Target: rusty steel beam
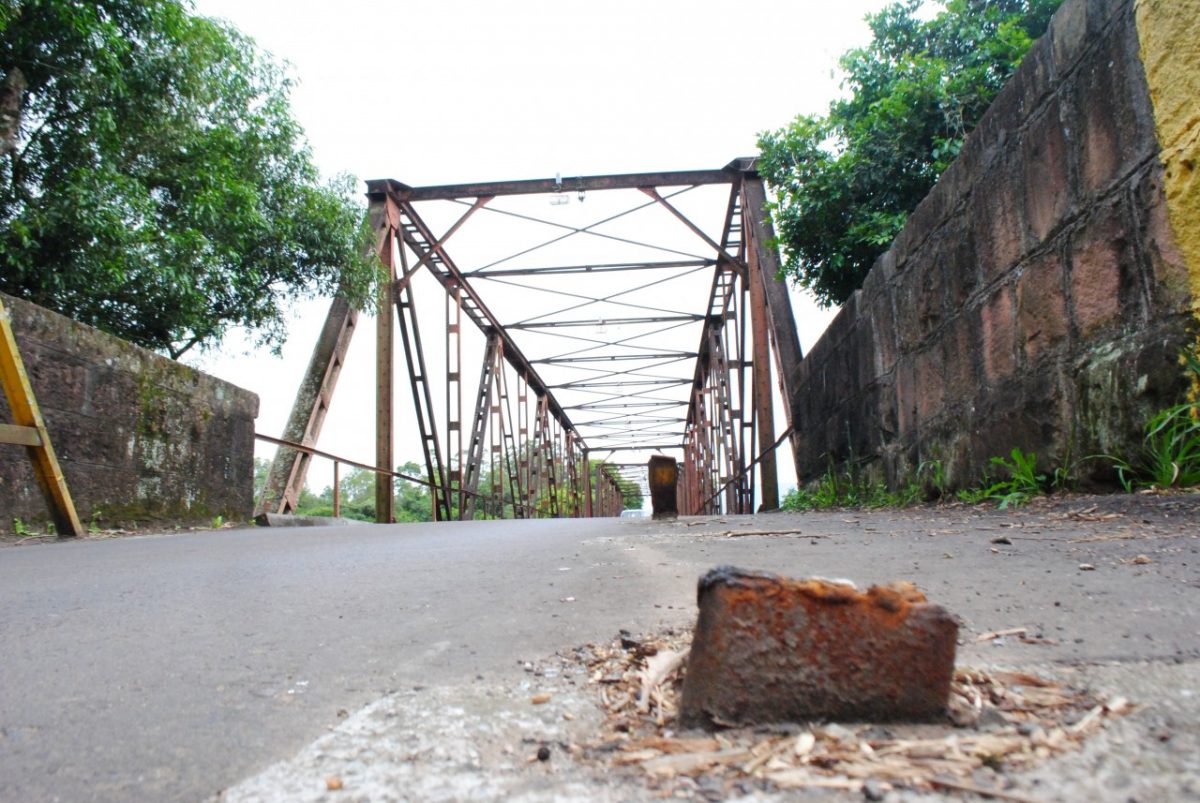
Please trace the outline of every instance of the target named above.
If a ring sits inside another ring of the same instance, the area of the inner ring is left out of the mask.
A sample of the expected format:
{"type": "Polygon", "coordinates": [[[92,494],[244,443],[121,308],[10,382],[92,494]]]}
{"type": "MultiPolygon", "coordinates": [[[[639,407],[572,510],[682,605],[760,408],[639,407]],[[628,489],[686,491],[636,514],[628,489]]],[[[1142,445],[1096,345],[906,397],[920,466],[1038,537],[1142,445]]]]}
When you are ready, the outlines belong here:
{"type": "Polygon", "coordinates": [[[532,360],[532,364],[554,364],[623,361],[640,360],[676,360],[691,359],[697,356],[697,352],[676,351],[670,352],[644,354],[602,355],[583,357],[554,357],[532,360]]]}
{"type": "Polygon", "coordinates": [[[652,451],[659,451],[676,450],[680,448],[680,444],[676,443],[659,443],[657,444],[629,445],[621,446],[607,446],[603,447],[606,452],[629,451],[639,451],[643,450],[652,451]]]}
{"type": "Polygon", "coordinates": [[[726,513],[743,513],[744,490],[737,478],[742,477],[743,456],[741,452],[737,429],[735,422],[740,416],[730,385],[730,374],[726,361],[726,345],[723,329],[710,328],[710,353],[713,358],[710,363],[709,383],[712,392],[710,397],[714,408],[713,413],[716,453],[718,457],[719,482],[729,483],[725,509],[726,513]]]}
{"type": "Polygon", "coordinates": [[[537,275],[557,275],[584,274],[639,270],[652,270],[678,268],[697,268],[708,267],[716,264],[716,259],[695,259],[654,262],[630,263],[609,263],[593,265],[578,265],[498,269],[480,269],[463,272],[469,278],[484,278],[537,275]]]}
{"type": "MultiPolygon", "coordinates": [[[[498,345],[496,376],[498,398],[493,416],[494,426],[500,429],[500,459],[507,477],[509,486],[509,498],[512,505],[514,518],[522,518],[522,507],[524,500],[521,489],[520,456],[519,446],[515,437],[512,419],[512,409],[504,367],[503,342],[498,345]]],[[[499,470],[493,464],[493,473],[499,470]]]]}
{"type": "MultiPolygon", "coordinates": [[[[473,519],[475,511],[474,495],[478,492],[478,485],[482,471],[484,441],[492,414],[497,353],[500,346],[499,337],[494,333],[489,333],[482,362],[474,413],[471,422],[471,434],[469,438],[464,486],[471,496],[465,503],[462,515],[463,520],[473,519]]],[[[493,477],[499,476],[499,467],[493,463],[493,477]]],[[[496,435],[494,425],[491,430],[496,435]]]]}
{"type": "Polygon", "coordinates": [[[669,386],[690,384],[691,380],[685,379],[662,378],[658,379],[635,380],[631,381],[593,382],[586,380],[580,380],[552,385],[550,387],[554,389],[564,389],[614,387],[643,386],[669,386]]]}
{"type": "Polygon", "coordinates": [[[449,200],[478,197],[541,194],[563,192],[567,193],[669,186],[693,186],[729,183],[737,179],[738,173],[735,169],[726,168],[719,170],[703,170],[632,174],[597,175],[562,179],[534,179],[421,187],[415,188],[391,179],[371,180],[367,182],[368,197],[387,195],[399,201],[410,202],[433,200],[449,200]]]}
{"type": "Polygon", "coordinates": [[[517,518],[533,518],[533,511],[530,501],[533,495],[532,488],[534,479],[529,424],[528,385],[523,375],[517,374],[517,420],[518,434],[517,441],[518,473],[521,478],[522,499],[521,504],[522,515],[517,518]]]}
{"type": "Polygon", "coordinates": [[[584,507],[583,516],[587,518],[593,518],[595,509],[592,493],[593,492],[589,457],[589,451],[585,446],[581,451],[582,478],[581,479],[584,497],[584,507]]]}
{"type": "Polygon", "coordinates": [[[430,249],[425,255],[420,257],[418,261],[413,267],[414,271],[436,257],[446,258],[444,247],[447,242],[472,215],[492,200],[494,196],[483,196],[476,199],[467,211],[435,242],[430,243],[430,249]]]}
{"type": "Polygon", "coordinates": [[[571,406],[567,409],[577,410],[584,409],[628,409],[662,407],[675,406],[684,406],[688,402],[680,400],[679,401],[671,400],[661,400],[659,401],[647,401],[632,403],[615,403],[611,404],[601,403],[585,403],[571,406]]]}
{"type": "Polygon", "coordinates": [[[744,272],[745,266],[738,257],[730,256],[724,247],[716,242],[707,234],[661,195],[652,187],[639,188],[668,211],[716,252],[718,256],[718,261],[722,260],[732,263],[744,272]]]}
{"type": "MultiPolygon", "coordinates": [[[[464,311],[476,326],[483,332],[494,330],[500,334],[504,347],[505,359],[528,383],[538,395],[549,395],[549,411],[564,428],[575,431],[575,427],[556,400],[549,394],[545,383],[500,322],[488,308],[451,259],[446,255],[430,261],[427,266],[434,277],[450,292],[452,285],[459,287],[465,294],[464,311]]],[[[408,218],[412,226],[405,227],[401,219],[395,224],[405,241],[419,258],[431,249],[431,243],[436,241],[431,231],[410,204],[403,204],[399,209],[403,216],[408,218]]]]}
{"type": "MultiPolygon", "coordinates": [[[[357,322],[357,313],[341,295],[334,297],[293,403],[292,409],[282,434],[282,439],[310,446],[317,443],[357,322]]],[[[311,460],[311,455],[286,447],[278,447],[267,480],[254,512],[256,516],[268,512],[284,514],[292,512],[297,504],[311,460]]]]}
{"type": "Polygon", "coordinates": [[[758,447],[762,456],[758,471],[761,482],[761,495],[760,510],[769,511],[779,508],[778,475],[775,451],[771,446],[775,435],[774,410],[771,387],[770,348],[769,326],[764,278],[757,248],[748,252],[749,274],[747,283],[749,287],[752,349],[753,419],[758,438],[758,447]]]}
{"type": "MultiPolygon", "coordinates": [[[[428,481],[431,488],[431,503],[434,521],[448,521],[452,515],[441,447],[437,435],[437,428],[412,286],[398,283],[393,290],[401,339],[418,428],[420,434],[428,481]]],[[[399,252],[403,264],[406,259],[403,249],[399,252]]]]}
{"type": "MultiPolygon", "coordinates": [[[[379,250],[384,280],[380,288],[377,309],[376,332],[376,466],[392,471],[395,465],[393,452],[394,444],[394,329],[392,317],[394,298],[391,288],[396,276],[393,258],[394,235],[389,229],[379,250]]],[[[377,524],[394,522],[394,483],[392,477],[377,473],[375,477],[375,516],[377,524]]]]}
{"type": "Polygon", "coordinates": [[[452,505],[456,506],[459,520],[465,516],[463,427],[462,414],[462,343],[461,336],[463,304],[460,284],[452,278],[446,286],[446,319],[445,332],[446,356],[445,395],[447,430],[446,434],[447,486],[452,505]]]}
{"type": "Polygon", "coordinates": [[[580,475],[575,446],[579,437],[573,433],[563,431],[564,443],[563,458],[565,462],[566,483],[569,489],[570,517],[579,518],[582,514],[581,504],[582,500],[582,490],[580,486],[580,475]]]}
{"type": "Polygon", "coordinates": [[[651,324],[681,322],[694,322],[704,320],[706,316],[699,314],[681,314],[679,315],[627,317],[596,319],[578,319],[562,321],[531,322],[525,323],[509,324],[506,328],[520,330],[568,327],[595,327],[601,325],[651,324]]]}
{"type": "Polygon", "coordinates": [[[768,212],[765,185],[761,178],[748,176],[742,183],[743,217],[747,220],[748,248],[754,251],[764,292],[766,312],[774,350],[778,381],[783,399],[787,426],[792,432],[791,440],[794,463],[798,458],[801,435],[799,428],[800,401],[797,374],[803,356],[799,342],[786,282],[777,278],[780,268],[779,255],[774,245],[775,233],[768,212]]]}

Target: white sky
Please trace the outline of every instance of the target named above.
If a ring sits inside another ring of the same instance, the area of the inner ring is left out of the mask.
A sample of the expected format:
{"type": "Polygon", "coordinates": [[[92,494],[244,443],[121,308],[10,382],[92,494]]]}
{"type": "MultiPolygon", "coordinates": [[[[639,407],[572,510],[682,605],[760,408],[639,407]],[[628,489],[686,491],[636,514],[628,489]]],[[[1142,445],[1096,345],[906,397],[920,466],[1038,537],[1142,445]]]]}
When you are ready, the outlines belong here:
{"type": "MultiPolygon", "coordinates": [[[[197,13],[226,19],[293,68],[293,109],[326,176],[348,171],[361,179],[394,178],[412,186],[525,178],[720,168],[736,157],[754,155],[757,132],[782,126],[798,113],[822,112],[837,91],[836,60],[842,52],[870,38],[862,16],[885,5],[884,0],[742,0],[738,3],[709,0],[510,0],[342,1],[336,4],[283,0],[195,0],[197,13]]],[[[224,350],[191,357],[190,363],[260,395],[257,432],[279,436],[327,308],[323,301],[296,308],[282,357],[246,352],[245,340],[232,336],[224,350]]],[[[365,317],[350,352],[319,444],[320,448],[370,464],[374,457],[373,321],[365,317]]],[[[794,301],[802,344],[806,352],[832,316],[796,294],[794,301]]],[[[420,448],[404,408],[398,408],[396,462],[420,461],[420,448]]],[[[331,483],[331,469],[317,462],[309,476],[309,486],[317,490],[331,483]]],[[[473,396],[474,362],[466,358],[467,400],[473,396]]],[[[439,348],[440,331],[426,331],[426,350],[439,348]]],[[[782,483],[793,484],[787,460],[781,460],[782,483]]],[[[397,399],[409,396],[400,368],[397,399]]],[[[274,449],[260,444],[258,456],[270,457],[274,449]]],[[[441,303],[427,291],[429,307],[441,303]]]]}

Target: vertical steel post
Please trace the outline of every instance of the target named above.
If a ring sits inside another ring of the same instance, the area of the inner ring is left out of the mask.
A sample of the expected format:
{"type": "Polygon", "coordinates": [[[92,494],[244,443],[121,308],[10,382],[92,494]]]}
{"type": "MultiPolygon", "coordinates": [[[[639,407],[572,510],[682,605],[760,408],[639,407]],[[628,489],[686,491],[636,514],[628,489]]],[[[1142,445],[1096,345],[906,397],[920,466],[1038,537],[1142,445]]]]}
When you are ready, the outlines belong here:
{"type": "Polygon", "coordinates": [[[339,461],[335,460],[333,462],[333,518],[339,518],[341,514],[340,493],[340,482],[339,471],[340,465],[339,461]]]}
{"type": "Polygon", "coordinates": [[[521,480],[520,457],[520,446],[514,437],[514,426],[511,402],[508,391],[508,383],[503,351],[503,344],[501,340],[497,366],[497,375],[499,398],[497,416],[502,433],[501,443],[503,453],[501,457],[508,482],[509,498],[514,518],[523,518],[524,499],[521,480]]]}
{"type": "MultiPolygon", "coordinates": [[[[482,471],[484,444],[489,422],[493,413],[493,390],[497,351],[500,343],[498,335],[493,332],[488,334],[487,343],[482,363],[474,413],[471,422],[471,432],[465,470],[464,487],[466,492],[463,504],[463,519],[473,519],[476,508],[476,496],[482,471]]],[[[493,442],[496,433],[493,425],[493,442]]],[[[494,471],[498,468],[493,466],[494,471]]]]}
{"type": "Polygon", "coordinates": [[[539,398],[539,411],[543,418],[542,430],[545,473],[549,503],[549,516],[556,519],[561,515],[560,506],[559,491],[560,483],[559,479],[561,466],[558,457],[558,424],[556,419],[549,415],[549,395],[544,395],[539,398]]]}
{"type": "Polygon", "coordinates": [[[587,518],[593,518],[595,509],[593,502],[589,451],[585,446],[581,450],[581,457],[582,475],[584,498],[584,516],[587,518]]]}
{"type": "Polygon", "coordinates": [[[503,343],[498,337],[491,380],[493,384],[489,414],[489,433],[491,481],[489,492],[494,508],[494,515],[498,518],[504,518],[504,508],[505,502],[504,487],[507,475],[506,470],[507,462],[504,454],[507,434],[505,426],[504,405],[507,399],[504,387],[504,372],[503,343]]]}
{"type": "Polygon", "coordinates": [[[743,215],[749,236],[748,252],[756,256],[760,279],[764,292],[765,307],[774,348],[777,376],[784,404],[787,426],[791,428],[791,437],[793,464],[797,461],[802,435],[799,417],[800,403],[796,378],[802,355],[786,283],[776,278],[780,269],[779,256],[773,245],[775,234],[767,206],[765,186],[761,177],[747,173],[742,182],[743,215]]]}
{"type": "Polygon", "coordinates": [[[748,251],[749,275],[746,283],[749,288],[752,349],[752,368],[754,423],[758,436],[757,447],[762,456],[759,466],[761,497],[760,510],[774,510],[779,508],[778,475],[775,453],[772,448],[775,436],[771,383],[770,347],[768,329],[768,315],[764,284],[758,249],[754,248],[748,251]]]}
{"type": "MultiPolygon", "coordinates": [[[[393,370],[394,362],[393,302],[393,284],[395,277],[393,254],[395,244],[394,229],[389,220],[387,233],[382,242],[380,256],[382,276],[377,306],[376,337],[376,467],[392,471],[394,464],[393,448],[394,440],[393,405],[394,382],[393,370]]],[[[389,475],[375,473],[375,514],[377,523],[389,523],[394,521],[393,478],[389,475]]]]}
{"type": "Polygon", "coordinates": [[[461,519],[465,517],[463,486],[464,478],[464,461],[462,431],[461,333],[462,308],[461,287],[452,277],[448,282],[446,301],[446,357],[447,363],[446,382],[448,488],[452,505],[456,505],[457,518],[461,519]]]}
{"type": "Polygon", "coordinates": [[[524,492],[523,503],[523,518],[533,518],[537,515],[535,506],[537,490],[536,484],[537,474],[535,466],[535,448],[530,438],[528,392],[528,385],[525,375],[518,373],[518,444],[521,474],[524,492]]]}
{"type": "MultiPolygon", "coordinates": [[[[428,481],[431,485],[430,493],[433,521],[450,521],[451,504],[445,469],[430,389],[429,376],[425,361],[418,316],[415,307],[415,298],[411,282],[402,282],[395,294],[397,317],[417,422],[420,434],[428,481]]],[[[407,270],[405,251],[400,248],[401,265],[407,270]]]]}

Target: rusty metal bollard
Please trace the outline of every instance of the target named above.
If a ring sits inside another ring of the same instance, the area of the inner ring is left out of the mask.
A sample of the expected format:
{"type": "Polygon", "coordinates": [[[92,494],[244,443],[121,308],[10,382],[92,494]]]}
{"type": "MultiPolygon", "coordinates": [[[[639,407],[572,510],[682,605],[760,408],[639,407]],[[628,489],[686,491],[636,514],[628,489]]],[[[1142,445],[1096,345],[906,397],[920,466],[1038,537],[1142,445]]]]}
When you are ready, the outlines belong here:
{"type": "Polygon", "coordinates": [[[648,465],[648,473],[654,519],[673,519],[678,516],[677,497],[677,484],[678,472],[676,460],[665,456],[651,456],[648,465]]]}
{"type": "Polygon", "coordinates": [[[821,720],[880,721],[931,721],[946,716],[955,657],[957,623],[945,609],[930,603],[910,582],[872,587],[864,593],[845,583],[817,579],[797,580],[724,566],[708,572],[699,582],[699,617],[683,686],[680,719],[684,728],[821,720]]]}

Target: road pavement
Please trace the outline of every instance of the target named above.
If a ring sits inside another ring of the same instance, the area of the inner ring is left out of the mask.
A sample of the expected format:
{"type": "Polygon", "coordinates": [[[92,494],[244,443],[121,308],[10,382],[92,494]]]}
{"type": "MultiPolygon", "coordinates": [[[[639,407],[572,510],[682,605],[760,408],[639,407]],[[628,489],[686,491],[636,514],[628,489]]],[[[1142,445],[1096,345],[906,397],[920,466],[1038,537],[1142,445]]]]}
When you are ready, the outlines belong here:
{"type": "MultiPolygon", "coordinates": [[[[0,801],[206,801],[300,751],[331,728],[389,693],[427,687],[442,701],[481,683],[512,684],[523,676],[522,664],[578,644],[610,638],[621,628],[642,631],[689,624],[694,616],[695,580],[710,567],[724,563],[800,576],[847,577],[861,584],[909,579],[964,620],[960,661],[992,664],[1150,667],[1113,675],[1113,685],[1133,697],[1200,694],[1200,494],[1177,496],[1074,497],[1009,511],[964,507],[686,518],[671,523],[635,519],[468,522],[456,524],[223,530],[0,548],[0,801]],[[975,641],[978,634],[1021,626],[1042,642],[975,641]],[[1137,689],[1139,678],[1153,678],[1159,686],[1137,689]]],[[[1182,791],[1197,768],[1160,752],[1152,753],[1145,764],[1182,791]]],[[[1158,718],[1176,716],[1178,730],[1200,733],[1196,706],[1145,700],[1158,718]]]]}

